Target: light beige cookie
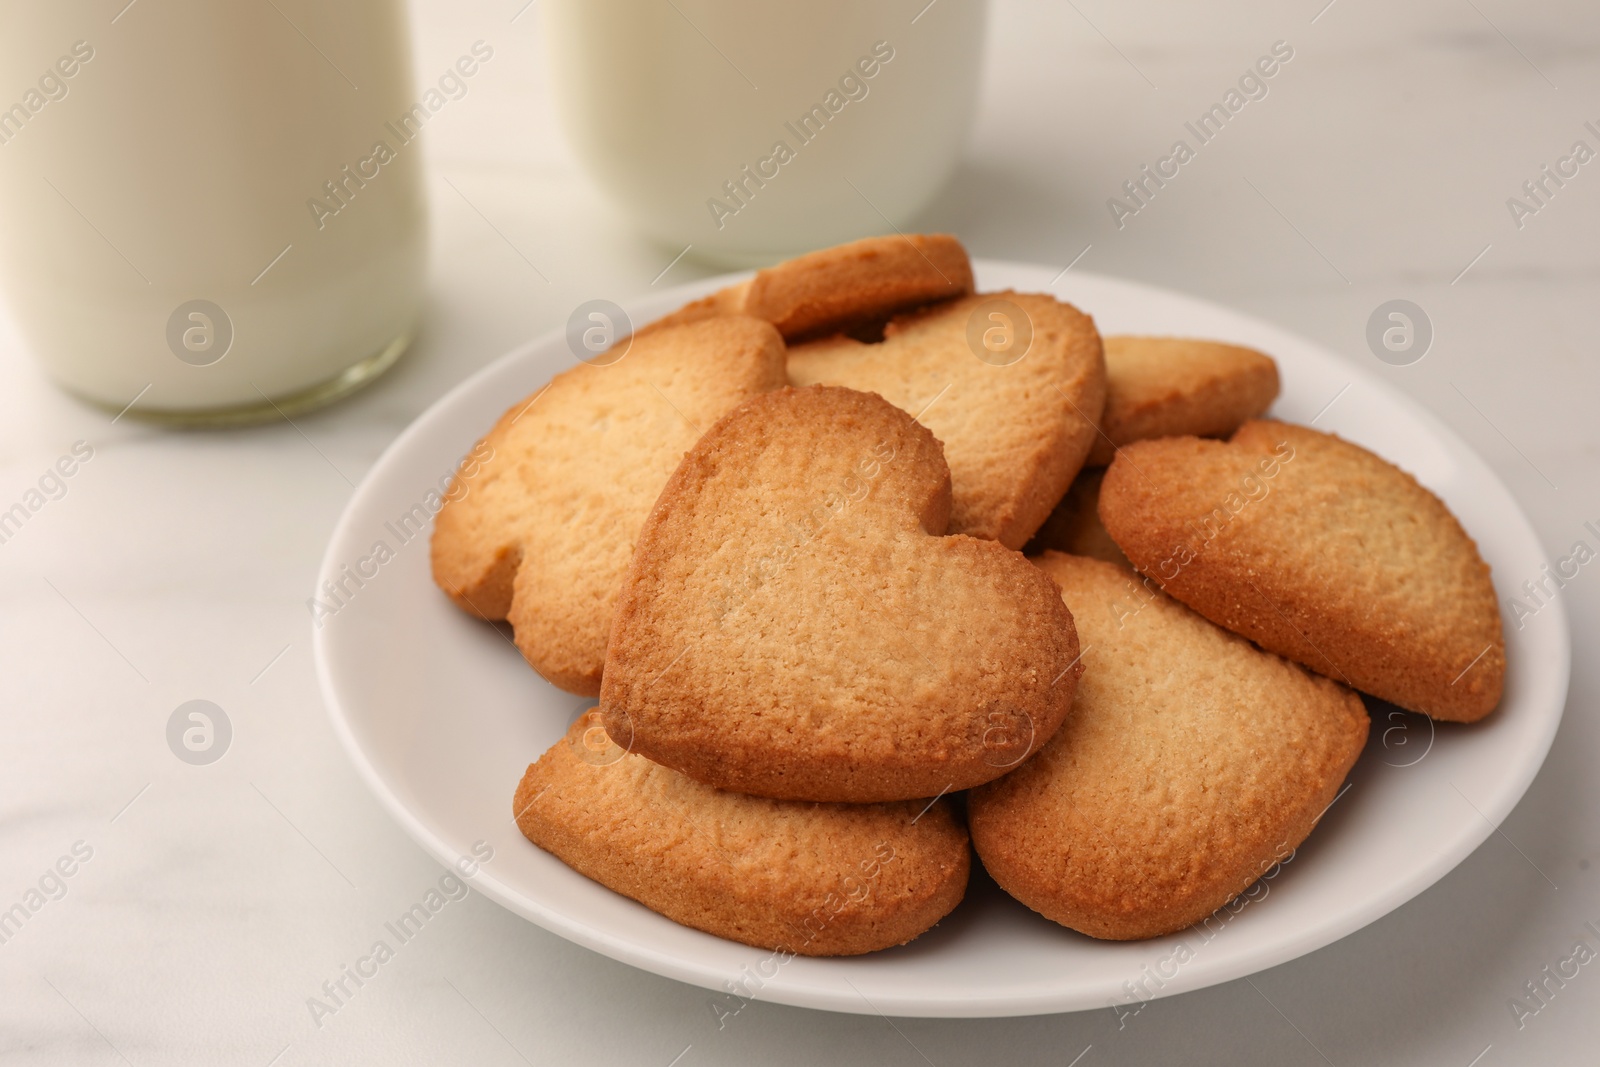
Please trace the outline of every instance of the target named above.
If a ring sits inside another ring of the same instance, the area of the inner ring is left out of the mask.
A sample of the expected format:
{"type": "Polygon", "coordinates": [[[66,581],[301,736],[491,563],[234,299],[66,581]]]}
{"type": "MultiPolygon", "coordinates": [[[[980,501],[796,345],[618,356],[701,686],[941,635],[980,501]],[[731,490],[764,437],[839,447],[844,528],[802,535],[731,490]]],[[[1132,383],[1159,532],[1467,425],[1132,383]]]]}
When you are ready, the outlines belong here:
{"type": "Polygon", "coordinates": [[[1299,846],[1331,801],[1365,745],[1369,721],[1358,695],[1225,631],[1140,581],[1132,571],[1098,560],[1047,553],[1038,564],[1057,581],[1080,629],[1085,666],[1072,717],[1041,752],[1013,773],[968,795],[971,838],[985,868],[1006,891],[1047,918],[1095,937],[1122,940],[1154,937],[1188,927],[1226,904],[1299,846]]]}
{"type": "Polygon", "coordinates": [[[715,786],[784,799],[869,802],[933,796],[994,779],[1049,738],[1067,715],[1076,674],[1077,642],[1070,617],[1048,577],[999,543],[943,534],[950,509],[950,477],[933,434],[880,397],[839,388],[782,389],[747,402],[700,438],[668,483],[642,532],[616,612],[600,703],[612,737],[631,737],[631,750],[715,786]]]}
{"type": "Polygon", "coordinates": [[[702,431],[746,398],[783,384],[785,346],[771,324],[746,317],[729,317],[659,331],[633,340],[622,359],[607,365],[584,363],[558,375],[543,389],[510,408],[472,453],[489,457],[456,477],[435,520],[431,554],[435,580],[461,608],[486,619],[510,618],[519,650],[542,675],[561,688],[585,695],[597,695],[613,608],[637,533],[667,478],[702,431]]]}
{"type": "Polygon", "coordinates": [[[1052,551],[1093,558],[1131,567],[1126,557],[1107,532],[1098,515],[1098,501],[1105,468],[1086,468],[1078,474],[1064,497],[1026,547],[1025,552],[1030,556],[1052,551]]]}
{"type": "Polygon", "coordinates": [[[949,913],[964,896],[970,865],[967,836],[947,801],[859,805],[820,804],[771,800],[716,790],[615,746],[592,711],[578,719],[568,733],[528,769],[516,791],[513,812],[524,836],[584,875],[681,924],[753,946],[806,956],[854,955],[902,944],[920,935],[949,913]]]}
{"type": "Polygon", "coordinates": [[[1099,337],[1089,316],[1046,295],[1003,292],[965,297],[892,320],[881,343],[867,344],[841,335],[792,348],[788,374],[795,385],[828,384],[875,392],[920,419],[943,443],[953,482],[954,502],[950,530],[1020,548],[1038,529],[1077,473],[1091,444],[1105,396],[1105,371],[1099,337]]]}
{"type": "Polygon", "coordinates": [[[953,236],[916,234],[871,237],[803,255],[757,272],[753,278],[700,299],[640,330],[641,334],[660,327],[727,314],[751,315],[773,323],[788,341],[870,326],[908,308],[968,294],[974,289],[972,271],[965,249],[953,236]]]}
{"type": "Polygon", "coordinates": [[[1251,348],[1218,342],[1167,337],[1107,336],[1104,340],[1108,385],[1104,414],[1086,465],[1103,466],[1110,463],[1116,448],[1136,440],[1183,435],[1218,437],[1229,435],[1245,421],[1266,412],[1279,393],[1279,378],[1275,360],[1251,348]]]}
{"type": "Polygon", "coordinates": [[[1502,694],[1506,655],[1498,606],[1488,567],[1448,507],[1410,475],[1361,447],[1309,428],[1272,421],[1250,421],[1226,443],[1186,437],[1137,442],[1124,448],[1105,474],[1099,512],[1108,531],[1134,565],[1198,612],[1268,649],[1401,707],[1446,720],[1473,721],[1493,711],[1502,694]]]}

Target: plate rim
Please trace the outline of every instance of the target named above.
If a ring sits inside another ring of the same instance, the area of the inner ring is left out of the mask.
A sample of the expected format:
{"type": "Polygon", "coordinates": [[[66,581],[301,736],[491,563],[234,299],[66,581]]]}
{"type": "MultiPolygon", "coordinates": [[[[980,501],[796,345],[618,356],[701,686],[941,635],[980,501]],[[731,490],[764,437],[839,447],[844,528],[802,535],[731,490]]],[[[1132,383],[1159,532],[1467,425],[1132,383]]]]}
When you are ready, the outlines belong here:
{"type": "MultiPolygon", "coordinates": [[[[1389,883],[1340,921],[1313,926],[1254,955],[1211,967],[1159,991],[1151,1000],[1195,991],[1275,967],[1340,940],[1386,916],[1430,888],[1472,855],[1520,802],[1543,767],[1565,714],[1571,674],[1571,635],[1566,606],[1558,597],[1546,605],[1559,661],[1558,706],[1538,740],[1538,756],[1478,808],[1484,818],[1405,879],[1389,883]]],[[[849,986],[838,990],[797,987],[774,981],[761,988],[760,1000],[817,1010],[910,1017],[994,1018],[1104,1010],[1106,1004],[1081,1005],[1077,996],[1057,990],[1025,995],[1008,992],[987,997],[980,992],[945,997],[880,995],[869,1005],[849,986]]],[[[1348,366],[1351,377],[1405,410],[1431,434],[1471,460],[1513,505],[1509,519],[1543,551],[1543,542],[1523,507],[1487,461],[1428,407],[1369,370],[1348,363],[1331,349],[1254,315],[1211,300],[1129,278],[1079,270],[1077,278],[1157,294],[1163,300],[1212,313],[1222,312],[1260,331],[1319,351],[1348,366]]],[[[469,882],[498,904],[562,938],[630,966],[708,990],[721,991],[726,973],[620,936],[527,897],[482,867],[469,882]]],[[[427,405],[385,447],[353,491],[332,530],[315,578],[317,585],[337,575],[360,507],[401,453],[447,411],[517,363],[562,339],[565,330],[557,328],[530,338],[470,374],[427,405]]],[[[398,825],[438,862],[450,867],[458,857],[456,851],[405,803],[359,743],[332,676],[329,628],[312,625],[312,646],[319,687],[335,736],[367,787],[398,825]]],[[[632,319],[633,308],[685,302],[751,276],[752,271],[716,275],[631,298],[624,305],[632,319]]],[[[1024,261],[973,258],[974,274],[980,279],[994,273],[1050,274],[1054,268],[1024,261]]],[[[1060,274],[1040,291],[1054,293],[1060,274]]]]}

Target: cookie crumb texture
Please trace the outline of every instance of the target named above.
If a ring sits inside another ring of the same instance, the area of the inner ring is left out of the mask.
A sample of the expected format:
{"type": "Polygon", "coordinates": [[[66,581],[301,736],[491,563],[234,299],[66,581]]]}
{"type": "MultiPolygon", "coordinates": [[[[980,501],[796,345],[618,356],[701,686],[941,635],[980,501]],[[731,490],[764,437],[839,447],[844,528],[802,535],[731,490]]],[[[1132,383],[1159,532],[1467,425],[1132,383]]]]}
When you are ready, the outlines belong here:
{"type": "Polygon", "coordinates": [[[1358,695],[1219,628],[1115,564],[1051,552],[1040,559],[1078,620],[1086,664],[1071,718],[1039,754],[1012,774],[969,794],[968,813],[973,843],[986,869],[1007,892],[1048,918],[1094,937],[1123,940],[1154,937],[1186,928],[1225,905],[1301,844],[1361,753],[1369,729],[1368,717],[1358,695]]]}
{"type": "Polygon", "coordinates": [[[1266,419],[1246,423],[1227,443],[1189,437],[1137,442],[1126,447],[1109,468],[1100,491],[1100,515],[1109,533],[1137,568],[1205,617],[1307,667],[1404,708],[1443,720],[1471,722],[1490,714],[1502,697],[1506,656],[1499,609],[1488,566],[1447,505],[1408,474],[1358,445],[1308,428],[1266,419]]]}
{"type": "Polygon", "coordinates": [[[856,955],[902,944],[922,934],[955,908],[965,894],[970,862],[967,836],[948,801],[866,805],[837,805],[771,800],[716,790],[612,745],[591,712],[526,771],[513,800],[517,824],[527,838],[580,873],[681,924],[745,944],[805,956],[856,955]]]}
{"type": "Polygon", "coordinates": [[[999,543],[943,534],[950,510],[950,477],[939,443],[926,428],[878,396],[830,386],[780,390],[749,401],[705,434],[673,475],[645,526],[616,614],[601,701],[608,731],[633,738],[631,750],[711,785],[757,795],[800,800],[869,802],[934,796],[989,781],[1015,766],[1052,736],[1068,713],[1077,676],[1078,641],[1070,615],[1048,577],[999,543]]]}
{"type": "Polygon", "coordinates": [[[545,388],[512,406],[474,451],[491,454],[468,479],[457,478],[437,516],[431,545],[434,580],[462,609],[485,619],[509,619],[524,657],[548,681],[571,692],[594,697],[599,691],[613,609],[637,534],[668,477],[703,429],[751,396],[784,385],[785,347],[771,324],[747,317],[728,317],[662,330],[634,339],[622,359],[606,365],[583,363],[556,376],[545,388]]]}

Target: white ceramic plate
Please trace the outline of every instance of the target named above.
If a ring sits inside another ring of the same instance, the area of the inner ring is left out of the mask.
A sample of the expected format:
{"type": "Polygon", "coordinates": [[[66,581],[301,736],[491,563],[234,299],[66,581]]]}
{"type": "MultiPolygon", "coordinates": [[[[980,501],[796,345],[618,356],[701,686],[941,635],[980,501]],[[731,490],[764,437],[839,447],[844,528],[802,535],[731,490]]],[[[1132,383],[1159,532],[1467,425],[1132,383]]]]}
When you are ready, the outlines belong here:
{"type": "MultiPolygon", "coordinates": [[[[1504,705],[1487,721],[1470,727],[1450,726],[1376,706],[1370,742],[1347,789],[1293,860],[1202,929],[1142,943],[1097,942],[1050,923],[1007,897],[977,871],[967,900],[940,926],[907,946],[859,958],[770,961],[771,954],[679,926],[573,872],[521,838],[510,818],[511,795],[524,770],[590,702],[554,689],[527,668],[503,630],[464,616],[431,584],[426,535],[410,536],[398,521],[433,490],[504,409],[574,362],[562,335],[552,333],[509,354],[446,395],[397,439],[356,492],[331,541],[319,580],[336,581],[383,542],[393,553],[314,634],[320,680],[336,731],[370,787],[407,832],[440,861],[450,864],[481,838],[496,849],[474,884],[502,905],[567,939],[643,969],[717,991],[742,976],[759,999],[840,1011],[917,1016],[1009,1016],[1098,1008],[1205,987],[1268,968],[1335,941],[1386,914],[1433,884],[1483,842],[1521,797],[1547,754],[1564,706],[1571,655],[1566,620],[1559,600],[1507,633],[1509,671],[1504,705]]],[[[1072,272],[1052,290],[1092,314],[1103,331],[1183,334],[1252,344],[1279,359],[1285,388],[1274,414],[1337,432],[1399,463],[1445,499],[1476,539],[1504,592],[1539,574],[1545,552],[1515,501],[1486,465],[1440,422],[1369,372],[1289,334],[1218,306],[1129,282],[1072,272]]],[[[1052,271],[1032,266],[980,261],[980,289],[1051,290],[1052,271]]],[[[730,281],[721,277],[640,299],[626,308],[640,324],[730,281]]],[[[707,994],[729,1011],[739,1002],[707,994]]]]}

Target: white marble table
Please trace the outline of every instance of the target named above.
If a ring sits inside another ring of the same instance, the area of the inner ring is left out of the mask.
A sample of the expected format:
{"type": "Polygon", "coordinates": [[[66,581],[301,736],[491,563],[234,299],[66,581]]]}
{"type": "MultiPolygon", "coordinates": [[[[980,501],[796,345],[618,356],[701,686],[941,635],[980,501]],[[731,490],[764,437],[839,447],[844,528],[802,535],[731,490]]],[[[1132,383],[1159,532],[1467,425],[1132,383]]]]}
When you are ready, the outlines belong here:
{"type": "MultiPolygon", "coordinates": [[[[546,100],[536,7],[512,22],[523,0],[421,0],[417,67],[426,76],[481,36],[503,56],[428,133],[435,241],[427,324],[414,350],[377,386],[320,416],[241,432],[178,435],[80,406],[43,381],[16,336],[0,331],[0,500],[14,500],[79,439],[95,456],[0,554],[0,908],[40,884],[65,887],[0,948],[0,1060],[7,1064],[613,1063],[1140,1064],[1153,1062],[1479,1064],[1594,1062],[1600,1050],[1600,975],[1586,967],[1519,1025],[1508,1004],[1600,914],[1600,719],[1600,578],[1587,571],[1563,592],[1577,653],[1566,719],[1543,774],[1496,834],[1450,876],[1397,912],[1339,943],[1271,971],[1244,981],[1153,1003],[1120,1030],[1113,1012],[974,1022],[835,1016],[755,1002],[719,1032],[703,991],[638,972],[563,942],[474,894],[449,909],[331,1017],[314,1020],[305,1002],[442,872],[379,811],[336,745],[316,691],[305,602],[324,543],[353,486],[396,432],[447,388],[525,338],[558,326],[580,300],[646,290],[676,252],[641,241],[593,194],[563,148],[546,100]],[[225,759],[201,768],[175,760],[164,735],[173,708],[198,697],[225,708],[235,733],[225,759]]],[[[1504,202],[1600,118],[1600,11],[1583,1],[1433,0],[1402,6],[1360,0],[1121,5],[1099,0],[1060,5],[1004,0],[995,9],[979,123],[958,177],[917,226],[958,232],[975,254],[1063,265],[1133,277],[1220,300],[1309,336],[1414,394],[1494,465],[1558,555],[1600,514],[1593,318],[1600,292],[1600,164],[1584,170],[1519,230],[1504,202]],[[1277,39],[1291,41],[1296,57],[1259,100],[1119,230],[1104,201],[1277,39]],[[1363,339],[1369,313],[1393,297],[1421,304],[1438,333],[1431,353],[1412,367],[1381,366],[1363,339]]],[[[704,272],[684,259],[662,284],[704,272]]]]}

